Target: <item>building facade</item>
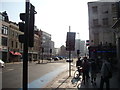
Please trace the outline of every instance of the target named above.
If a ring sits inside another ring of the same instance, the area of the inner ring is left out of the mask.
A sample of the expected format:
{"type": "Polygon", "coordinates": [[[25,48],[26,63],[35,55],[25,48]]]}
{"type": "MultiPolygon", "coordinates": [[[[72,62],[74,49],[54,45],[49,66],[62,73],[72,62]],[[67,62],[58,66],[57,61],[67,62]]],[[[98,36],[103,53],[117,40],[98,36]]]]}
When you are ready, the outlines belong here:
{"type": "Polygon", "coordinates": [[[114,29],[112,29],[112,26],[113,24],[116,20],[116,6],[115,2],[99,2],[95,1],[97,2],[88,2],[88,6],[89,20],[89,42],[90,46],[89,48],[90,54],[89,52],[90,56],[93,56],[93,58],[98,57],[98,53],[100,57],[104,54],[109,54],[106,52],[111,52],[110,54],[114,55],[115,57],[116,50],[114,49],[116,49],[115,45],[116,47],[116,42],[114,29]],[[102,55],[99,54],[101,54],[102,52],[102,55]],[[107,53],[104,53],[105,52],[107,53]]]}
{"type": "MultiPolygon", "coordinates": [[[[0,30],[1,28],[0,33],[0,59],[1,59],[5,62],[9,62],[20,61],[22,60],[23,48],[23,43],[20,43],[18,39],[18,38],[20,34],[25,34],[19,30],[19,27],[17,23],[10,21],[8,21],[8,15],[6,19],[6,16],[7,15],[5,11],[4,13],[0,13],[0,30]],[[3,14],[5,13],[5,15],[3,14]]],[[[40,34],[36,34],[35,32],[34,37],[34,47],[30,48],[29,46],[28,54],[29,56],[28,55],[29,59],[27,60],[37,60],[39,59],[39,55],[41,44],[41,38],[40,34]]],[[[34,30],[37,31],[37,27],[35,26],[34,30]]]]}
{"type": "Polygon", "coordinates": [[[2,14],[4,13],[0,13],[0,59],[1,59],[5,62],[7,62],[7,58],[8,48],[8,35],[9,25],[8,20],[7,22],[5,18],[7,18],[2,14]]]}
{"type": "Polygon", "coordinates": [[[8,38],[8,52],[9,50],[8,54],[8,58],[9,62],[20,61],[21,55],[22,57],[23,49],[23,44],[19,42],[18,37],[20,34],[24,34],[20,31],[19,30],[18,24],[15,23],[10,21],[9,23],[9,27],[8,38]]]}
{"type": "Polygon", "coordinates": [[[50,55],[51,43],[51,34],[48,33],[41,30],[40,29],[41,35],[41,41],[42,39],[41,46],[41,57],[43,57],[45,59],[49,58],[51,54],[50,55]]]}

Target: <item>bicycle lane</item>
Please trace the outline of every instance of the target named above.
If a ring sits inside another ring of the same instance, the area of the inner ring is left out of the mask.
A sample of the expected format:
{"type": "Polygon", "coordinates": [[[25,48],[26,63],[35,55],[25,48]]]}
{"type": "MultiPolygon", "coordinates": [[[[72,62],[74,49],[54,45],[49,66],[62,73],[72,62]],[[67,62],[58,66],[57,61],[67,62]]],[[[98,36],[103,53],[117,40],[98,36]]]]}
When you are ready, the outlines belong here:
{"type": "Polygon", "coordinates": [[[67,70],[68,66],[67,68],[68,65],[63,65],[65,66],[62,66],[49,73],[48,73],[41,77],[36,80],[35,80],[28,84],[28,88],[43,88],[43,86],[44,86],[48,83],[50,82],[61,73],[66,70],[67,70]]]}

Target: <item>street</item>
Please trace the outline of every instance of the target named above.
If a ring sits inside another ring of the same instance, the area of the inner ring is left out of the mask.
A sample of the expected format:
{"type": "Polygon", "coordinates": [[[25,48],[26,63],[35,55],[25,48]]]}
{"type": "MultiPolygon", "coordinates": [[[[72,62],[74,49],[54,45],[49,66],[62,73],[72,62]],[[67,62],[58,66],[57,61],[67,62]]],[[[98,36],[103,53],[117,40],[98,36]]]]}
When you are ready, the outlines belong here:
{"type": "MultiPolygon", "coordinates": [[[[47,84],[49,82],[55,77],[63,71],[67,70],[68,66],[68,65],[69,64],[64,61],[55,61],[57,62],[46,63],[40,64],[36,64],[36,62],[29,63],[28,68],[28,83],[29,81],[28,87],[33,88],[42,88],[43,85],[44,87],[46,83],[47,84]],[[37,82],[38,80],[39,82],[39,83],[37,82]],[[35,85],[37,86],[34,86],[35,85]]],[[[19,64],[7,64],[5,68],[3,68],[2,75],[2,88],[22,88],[22,63],[17,63],[19,64]]]]}

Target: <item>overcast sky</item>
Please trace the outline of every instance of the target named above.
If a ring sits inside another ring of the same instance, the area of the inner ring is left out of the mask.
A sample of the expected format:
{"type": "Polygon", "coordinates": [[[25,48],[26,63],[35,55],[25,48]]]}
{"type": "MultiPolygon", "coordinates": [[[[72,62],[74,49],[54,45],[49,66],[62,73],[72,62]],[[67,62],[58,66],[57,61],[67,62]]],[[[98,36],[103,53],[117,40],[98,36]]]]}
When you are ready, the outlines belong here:
{"type": "MultiPolygon", "coordinates": [[[[82,40],[86,40],[89,39],[88,21],[88,9],[87,2],[90,1],[94,1],[92,0],[30,0],[30,1],[35,7],[35,9],[37,13],[35,16],[35,24],[38,28],[39,29],[43,30],[43,31],[47,32],[52,35],[52,39],[55,43],[55,47],[60,47],[61,45],[65,45],[66,37],[66,35],[69,30],[69,26],[71,26],[71,32],[76,32],[76,38],[78,38],[82,40]]],[[[17,22],[19,22],[20,21],[19,16],[20,13],[24,13],[25,11],[25,0],[1,0],[0,3],[0,12],[7,11],[7,12],[9,16],[10,21],[17,22]]],[[[93,0],[95,1],[97,0],[93,0]]]]}

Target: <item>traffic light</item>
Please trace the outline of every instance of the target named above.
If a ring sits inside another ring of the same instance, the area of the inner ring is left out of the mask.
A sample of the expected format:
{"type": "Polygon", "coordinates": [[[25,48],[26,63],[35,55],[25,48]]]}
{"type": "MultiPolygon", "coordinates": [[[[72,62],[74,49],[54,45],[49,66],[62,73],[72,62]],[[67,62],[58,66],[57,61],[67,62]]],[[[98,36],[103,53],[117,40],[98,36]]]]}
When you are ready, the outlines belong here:
{"type": "MultiPolygon", "coordinates": [[[[30,7],[29,5],[29,13],[28,14],[24,13],[20,13],[20,18],[22,21],[23,22],[19,22],[19,30],[22,32],[26,31],[25,30],[25,25],[28,24],[28,28],[29,30],[27,34],[25,35],[28,35],[28,41],[25,41],[26,42],[28,42],[28,46],[31,47],[35,46],[34,45],[34,24],[35,18],[34,20],[35,16],[35,7],[30,3],[29,2],[30,7]],[[25,21],[26,18],[28,18],[28,21],[25,21]]],[[[22,35],[19,35],[19,42],[24,43],[24,38],[25,37],[23,33],[22,35]]]]}
{"type": "Polygon", "coordinates": [[[116,2],[116,6],[117,12],[117,19],[119,19],[120,17],[120,1],[118,2],[116,2]]]}
{"type": "Polygon", "coordinates": [[[86,40],[86,46],[89,46],[89,40],[86,40]]]}
{"type": "Polygon", "coordinates": [[[50,49],[50,53],[52,53],[52,49],[50,49]]]}
{"type": "MultiPolygon", "coordinates": [[[[22,21],[23,22],[19,22],[19,30],[22,32],[26,31],[25,30],[25,13],[20,13],[20,18],[22,21]]],[[[20,35],[19,36],[18,39],[19,37],[19,42],[24,43],[24,34],[20,35]]]]}
{"type": "Polygon", "coordinates": [[[42,54],[44,52],[44,48],[42,48],[42,54]]]}
{"type": "Polygon", "coordinates": [[[80,50],[77,50],[77,55],[81,54],[80,53],[80,50]]]}
{"type": "Polygon", "coordinates": [[[29,47],[33,47],[34,45],[34,24],[35,18],[34,20],[35,16],[35,8],[31,3],[30,6],[30,16],[29,29],[29,35],[28,33],[29,37],[29,47]]]}

